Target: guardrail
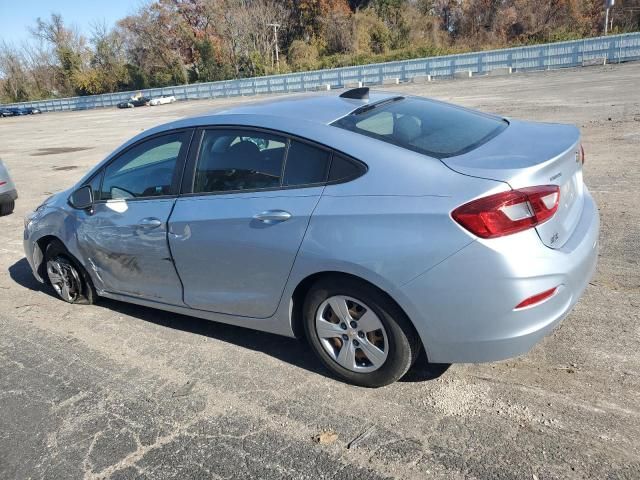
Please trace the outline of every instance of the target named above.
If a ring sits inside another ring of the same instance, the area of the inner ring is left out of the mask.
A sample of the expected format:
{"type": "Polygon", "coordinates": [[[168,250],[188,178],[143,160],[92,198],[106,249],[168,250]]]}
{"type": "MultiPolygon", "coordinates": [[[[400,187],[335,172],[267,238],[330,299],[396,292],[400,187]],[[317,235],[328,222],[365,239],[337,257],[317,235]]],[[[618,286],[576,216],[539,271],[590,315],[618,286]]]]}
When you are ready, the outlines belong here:
{"type": "Polygon", "coordinates": [[[324,88],[342,88],[360,83],[364,85],[380,85],[390,81],[406,82],[422,78],[450,78],[461,74],[470,75],[482,75],[498,69],[510,69],[515,72],[573,67],[597,62],[618,63],[640,59],[640,32],[633,33],[538,45],[400,61],[260,77],[148,89],[136,91],[18,103],[4,106],[9,107],[35,107],[45,111],[81,110],[116,106],[120,102],[128,100],[134,93],[142,92],[143,96],[152,97],[171,94],[178,100],[205,99],[278,93],[299,92],[324,88]]]}

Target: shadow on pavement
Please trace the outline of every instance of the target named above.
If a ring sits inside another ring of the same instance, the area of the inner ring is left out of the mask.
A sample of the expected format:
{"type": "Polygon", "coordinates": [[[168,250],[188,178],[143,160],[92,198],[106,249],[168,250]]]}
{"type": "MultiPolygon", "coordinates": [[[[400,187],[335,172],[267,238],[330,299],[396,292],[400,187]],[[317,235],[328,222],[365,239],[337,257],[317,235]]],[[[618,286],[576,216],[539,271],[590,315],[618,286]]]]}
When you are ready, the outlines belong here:
{"type": "Polygon", "coordinates": [[[20,260],[8,268],[10,278],[19,285],[30,290],[41,292],[53,297],[58,298],[55,294],[53,290],[46,285],[42,284],[36,280],[25,257],[20,260]]]}
{"type": "MultiPolygon", "coordinates": [[[[104,298],[99,298],[99,305],[103,307],[144,321],[169,328],[209,337],[252,350],[262,352],[280,360],[329,378],[333,378],[311,351],[306,341],[271,334],[236,326],[229,325],[165,311],[104,298]]],[[[20,286],[58,298],[49,286],[41,284],[34,278],[27,260],[24,258],[9,267],[10,278],[20,286]]],[[[417,382],[431,380],[439,377],[449,368],[449,364],[428,364],[423,351],[415,364],[400,381],[405,382],[417,382]]]]}
{"type": "Polygon", "coordinates": [[[449,368],[451,364],[428,363],[424,351],[422,351],[414,365],[411,368],[399,381],[402,382],[408,382],[413,383],[418,382],[422,382],[436,379],[443,375],[449,368]]]}

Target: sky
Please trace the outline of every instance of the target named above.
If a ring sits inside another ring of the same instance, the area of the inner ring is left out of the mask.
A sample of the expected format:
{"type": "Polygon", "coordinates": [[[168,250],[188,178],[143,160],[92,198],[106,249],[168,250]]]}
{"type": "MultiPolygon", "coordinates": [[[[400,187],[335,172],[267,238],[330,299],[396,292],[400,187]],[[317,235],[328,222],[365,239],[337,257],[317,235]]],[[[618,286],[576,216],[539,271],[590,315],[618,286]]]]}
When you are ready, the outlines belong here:
{"type": "Polygon", "coordinates": [[[37,17],[47,18],[52,12],[61,13],[66,25],[75,25],[84,35],[89,36],[92,23],[100,23],[104,22],[110,27],[119,19],[135,11],[137,7],[141,4],[141,0],[8,0],[0,0],[0,40],[19,45],[24,41],[30,40],[28,27],[34,25],[37,17]]]}

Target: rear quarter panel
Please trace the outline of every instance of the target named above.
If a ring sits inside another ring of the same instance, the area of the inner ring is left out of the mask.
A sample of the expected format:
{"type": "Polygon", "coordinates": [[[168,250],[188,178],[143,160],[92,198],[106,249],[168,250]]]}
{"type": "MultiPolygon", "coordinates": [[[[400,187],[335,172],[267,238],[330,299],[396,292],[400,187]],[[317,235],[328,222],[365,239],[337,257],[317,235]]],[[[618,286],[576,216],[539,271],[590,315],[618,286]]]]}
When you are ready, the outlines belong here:
{"type": "MultiPolygon", "coordinates": [[[[451,219],[450,213],[454,208],[475,198],[510,189],[506,183],[462,175],[450,169],[438,160],[349,132],[339,131],[333,145],[341,151],[367,164],[369,170],[362,176],[349,182],[327,186],[314,212],[290,276],[278,314],[289,314],[291,296],[297,285],[311,275],[323,272],[341,272],[357,276],[375,285],[390,295],[407,311],[419,311],[403,293],[401,287],[473,242],[475,238],[451,219]]],[[[424,322],[423,318],[413,317],[412,322],[424,322]]]]}

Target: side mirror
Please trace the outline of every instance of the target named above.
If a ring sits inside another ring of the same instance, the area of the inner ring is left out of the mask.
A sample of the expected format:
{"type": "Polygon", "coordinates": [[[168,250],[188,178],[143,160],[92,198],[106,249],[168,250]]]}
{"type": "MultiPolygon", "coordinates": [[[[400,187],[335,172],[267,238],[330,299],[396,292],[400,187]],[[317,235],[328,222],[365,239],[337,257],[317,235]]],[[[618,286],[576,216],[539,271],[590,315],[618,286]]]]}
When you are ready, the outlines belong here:
{"type": "Polygon", "coordinates": [[[93,205],[93,194],[92,189],[90,185],[86,185],[79,188],[73,192],[70,196],[68,201],[71,206],[76,209],[82,210],[91,208],[93,205]]]}

